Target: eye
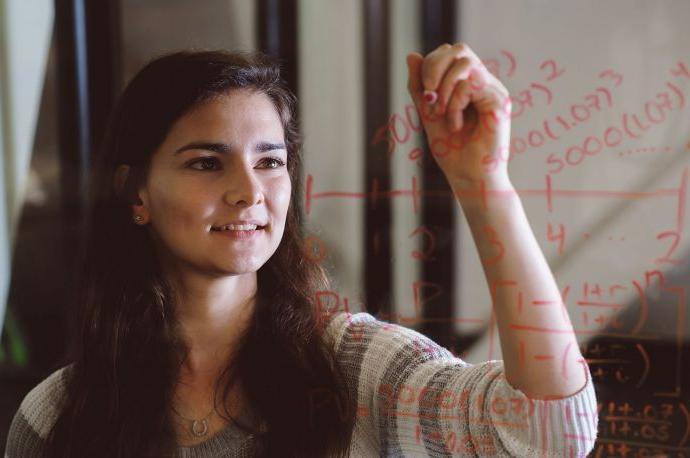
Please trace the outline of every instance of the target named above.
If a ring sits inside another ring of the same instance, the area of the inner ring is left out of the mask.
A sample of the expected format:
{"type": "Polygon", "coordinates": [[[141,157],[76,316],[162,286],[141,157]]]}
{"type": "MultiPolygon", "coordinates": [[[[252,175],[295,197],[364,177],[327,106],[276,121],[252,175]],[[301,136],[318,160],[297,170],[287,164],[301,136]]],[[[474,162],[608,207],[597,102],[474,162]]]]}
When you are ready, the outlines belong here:
{"type": "Polygon", "coordinates": [[[209,164],[207,163],[217,164],[217,159],[213,157],[203,157],[199,159],[192,162],[187,166],[196,170],[214,170],[212,169],[206,168],[204,167],[200,168],[190,167],[198,163],[204,163],[209,164]]]}
{"type": "Polygon", "coordinates": [[[262,161],[262,163],[267,163],[272,165],[266,168],[272,169],[276,169],[285,166],[285,162],[280,159],[281,158],[275,157],[269,157],[262,161]]]}

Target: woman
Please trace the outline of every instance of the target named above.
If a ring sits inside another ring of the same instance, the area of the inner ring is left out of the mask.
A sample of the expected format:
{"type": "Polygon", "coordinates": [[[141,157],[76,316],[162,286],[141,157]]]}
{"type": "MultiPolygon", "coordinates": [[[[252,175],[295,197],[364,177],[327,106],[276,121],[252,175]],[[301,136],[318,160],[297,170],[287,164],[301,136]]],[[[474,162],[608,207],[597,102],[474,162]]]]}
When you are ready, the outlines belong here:
{"type": "Polygon", "coordinates": [[[559,292],[497,152],[508,149],[510,133],[510,102],[507,91],[465,44],[443,45],[427,55],[408,55],[409,91],[422,117],[428,141],[468,220],[494,299],[494,309],[505,360],[469,365],[415,331],[380,321],[367,313],[320,315],[313,305],[313,293],[329,287],[326,274],[303,257],[303,235],[298,204],[301,194],[299,140],[294,113],[294,99],[280,79],[277,66],[263,55],[214,52],[179,52],[152,61],[130,82],[115,111],[93,173],[75,333],[67,364],[28,393],[13,420],[8,440],[7,456],[83,457],[184,456],[366,456],[527,455],[580,456],[592,449],[597,424],[594,391],[567,315],[560,305],[519,310],[516,306],[516,287],[526,299],[561,301],[559,292]],[[528,323],[534,328],[559,328],[561,333],[524,332],[511,329],[513,323],[528,323]],[[558,355],[558,364],[523,357],[534,353],[558,355]]]}

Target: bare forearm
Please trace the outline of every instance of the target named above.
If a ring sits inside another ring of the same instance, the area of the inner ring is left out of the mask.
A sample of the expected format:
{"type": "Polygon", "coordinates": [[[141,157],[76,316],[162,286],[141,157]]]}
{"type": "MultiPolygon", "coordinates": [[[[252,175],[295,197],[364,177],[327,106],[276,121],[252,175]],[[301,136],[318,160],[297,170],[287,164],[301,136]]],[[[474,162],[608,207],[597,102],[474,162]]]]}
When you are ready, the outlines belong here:
{"type": "Polygon", "coordinates": [[[481,183],[456,182],[451,185],[466,217],[476,245],[493,299],[494,312],[499,333],[507,381],[530,397],[539,398],[568,396],[582,388],[586,381],[585,366],[568,316],[555,280],[528,222],[522,204],[508,177],[483,182],[486,192],[482,193],[481,183]]]}

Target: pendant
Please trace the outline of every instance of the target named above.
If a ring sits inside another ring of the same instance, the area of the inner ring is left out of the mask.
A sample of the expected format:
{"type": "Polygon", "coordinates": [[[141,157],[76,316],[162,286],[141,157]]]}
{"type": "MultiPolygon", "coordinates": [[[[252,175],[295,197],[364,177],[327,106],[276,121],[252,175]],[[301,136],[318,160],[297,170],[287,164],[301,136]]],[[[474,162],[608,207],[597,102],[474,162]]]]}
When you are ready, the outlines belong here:
{"type": "Polygon", "coordinates": [[[198,437],[206,435],[206,434],[208,430],[208,425],[206,419],[202,419],[204,420],[194,420],[192,425],[192,429],[191,430],[194,435],[198,437]]]}

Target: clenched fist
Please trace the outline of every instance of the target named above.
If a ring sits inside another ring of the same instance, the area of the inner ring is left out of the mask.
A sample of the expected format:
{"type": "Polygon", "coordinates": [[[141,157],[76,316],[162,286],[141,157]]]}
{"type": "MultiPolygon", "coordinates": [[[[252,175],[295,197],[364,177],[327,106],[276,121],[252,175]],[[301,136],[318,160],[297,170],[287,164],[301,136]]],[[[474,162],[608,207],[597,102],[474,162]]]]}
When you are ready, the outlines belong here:
{"type": "Polygon", "coordinates": [[[488,71],[477,55],[465,43],[443,44],[425,56],[414,52],[407,56],[408,74],[408,90],[420,114],[432,154],[448,180],[453,184],[473,184],[485,180],[508,181],[507,162],[509,152],[511,117],[511,103],[508,91],[502,83],[488,71]]]}

